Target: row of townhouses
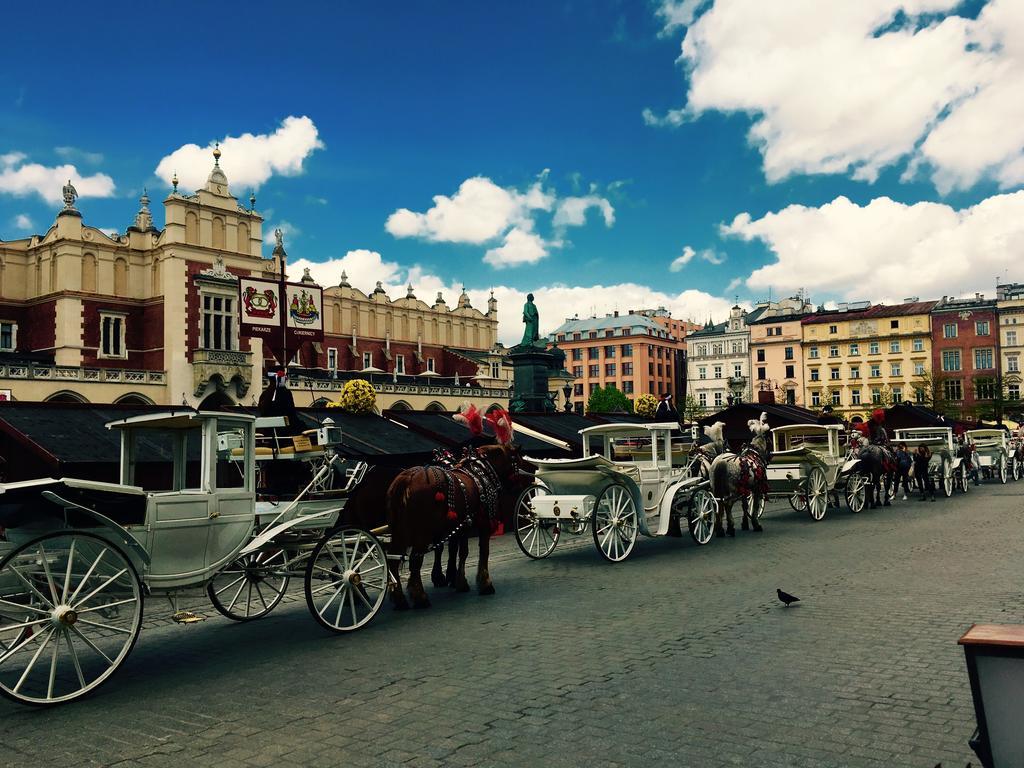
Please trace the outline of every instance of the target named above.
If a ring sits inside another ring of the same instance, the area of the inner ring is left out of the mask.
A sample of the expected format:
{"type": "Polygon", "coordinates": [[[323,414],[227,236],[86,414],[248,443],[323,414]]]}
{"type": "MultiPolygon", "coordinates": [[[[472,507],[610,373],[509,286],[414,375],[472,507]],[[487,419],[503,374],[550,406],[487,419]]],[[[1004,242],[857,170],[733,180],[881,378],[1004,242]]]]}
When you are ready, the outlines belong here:
{"type": "Polygon", "coordinates": [[[750,312],[734,306],[726,322],[707,325],[686,337],[688,392],[699,406],[711,410],[736,401],[780,402],[816,409],[828,406],[844,418],[865,417],[873,407],[908,401],[929,405],[951,416],[965,419],[998,417],[1005,412],[1020,410],[1021,368],[1024,347],[1024,299],[1024,284],[998,285],[995,299],[979,294],[969,298],[944,297],[936,302],[909,298],[900,304],[843,303],[834,309],[817,309],[801,297],[760,303],[750,312]]]}

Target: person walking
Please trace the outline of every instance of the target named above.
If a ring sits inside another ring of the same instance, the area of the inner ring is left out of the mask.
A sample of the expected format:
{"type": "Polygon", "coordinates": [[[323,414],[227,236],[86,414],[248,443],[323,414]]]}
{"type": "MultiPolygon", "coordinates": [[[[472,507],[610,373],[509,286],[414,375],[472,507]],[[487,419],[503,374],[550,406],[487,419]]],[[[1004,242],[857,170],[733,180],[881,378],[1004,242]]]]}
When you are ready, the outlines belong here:
{"type": "Polygon", "coordinates": [[[905,443],[900,443],[897,448],[896,459],[897,457],[897,469],[896,490],[898,490],[902,482],[903,491],[902,500],[907,500],[908,494],[911,490],[910,471],[913,466],[913,458],[908,451],[905,443]]]}
{"type": "Polygon", "coordinates": [[[915,476],[919,487],[921,491],[921,496],[920,501],[925,501],[928,496],[933,503],[935,500],[935,484],[929,472],[929,464],[932,454],[927,445],[920,445],[913,457],[913,467],[915,476]]]}

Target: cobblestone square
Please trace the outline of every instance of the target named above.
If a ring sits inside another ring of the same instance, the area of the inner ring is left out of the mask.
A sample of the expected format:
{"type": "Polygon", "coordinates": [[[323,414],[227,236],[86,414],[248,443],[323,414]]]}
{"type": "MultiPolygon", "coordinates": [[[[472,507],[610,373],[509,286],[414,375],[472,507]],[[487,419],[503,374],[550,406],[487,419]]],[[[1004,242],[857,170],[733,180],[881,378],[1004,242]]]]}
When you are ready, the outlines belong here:
{"type": "Polygon", "coordinates": [[[492,599],[433,590],[431,611],[384,612],[370,626],[349,636],[330,636],[314,624],[300,600],[289,600],[264,621],[236,625],[203,608],[210,620],[190,626],[170,625],[166,600],[147,603],[147,625],[128,663],[94,697],[61,708],[31,711],[0,701],[2,765],[237,766],[750,766],[962,766],[974,759],[967,745],[975,721],[959,637],[972,622],[1020,623],[1024,606],[1019,554],[1024,546],[1020,484],[989,484],[935,503],[912,500],[857,515],[833,508],[820,524],[777,503],[766,511],[765,530],[697,547],[689,538],[642,540],[628,561],[614,566],[600,560],[588,537],[536,563],[521,556],[510,535],[496,541],[492,572],[498,592],[492,599]],[[801,597],[801,603],[786,610],[774,598],[778,586],[801,597]]]}

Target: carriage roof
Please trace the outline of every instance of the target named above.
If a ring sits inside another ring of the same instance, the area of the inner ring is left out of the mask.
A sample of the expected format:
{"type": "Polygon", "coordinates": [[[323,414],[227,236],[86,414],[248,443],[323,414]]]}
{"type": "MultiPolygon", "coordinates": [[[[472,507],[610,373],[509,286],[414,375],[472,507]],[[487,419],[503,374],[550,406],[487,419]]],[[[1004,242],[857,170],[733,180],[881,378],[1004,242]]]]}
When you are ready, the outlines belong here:
{"type": "Polygon", "coordinates": [[[199,411],[191,409],[182,409],[153,413],[142,414],[112,421],[106,424],[107,429],[118,429],[134,427],[161,429],[188,429],[200,426],[203,422],[212,420],[231,421],[243,423],[254,422],[257,417],[244,413],[238,413],[207,411],[199,411]]]}
{"type": "Polygon", "coordinates": [[[980,429],[967,430],[965,434],[973,439],[983,438],[994,438],[1005,439],[1008,434],[1005,430],[997,428],[978,428],[980,429]]]}
{"type": "Polygon", "coordinates": [[[839,424],[809,424],[799,424],[787,425],[776,427],[771,430],[773,434],[780,434],[792,432],[807,434],[812,434],[816,432],[819,434],[826,434],[831,431],[838,433],[843,432],[843,426],[839,424]]]}
{"type": "Polygon", "coordinates": [[[636,437],[649,436],[653,433],[671,431],[680,429],[679,425],[673,421],[663,423],[621,423],[597,425],[579,430],[579,434],[585,438],[593,435],[615,437],[636,437]]]}

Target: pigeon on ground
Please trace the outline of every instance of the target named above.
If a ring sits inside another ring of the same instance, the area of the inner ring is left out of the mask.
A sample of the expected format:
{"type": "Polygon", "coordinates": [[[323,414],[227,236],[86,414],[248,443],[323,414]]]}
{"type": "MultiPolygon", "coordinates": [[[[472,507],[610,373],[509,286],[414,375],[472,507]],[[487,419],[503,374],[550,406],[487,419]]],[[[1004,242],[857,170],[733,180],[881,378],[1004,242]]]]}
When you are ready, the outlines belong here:
{"type": "Polygon", "coordinates": [[[801,601],[798,597],[792,595],[785,592],[780,589],[777,589],[777,595],[779,600],[784,603],[787,608],[793,603],[801,601]]]}

